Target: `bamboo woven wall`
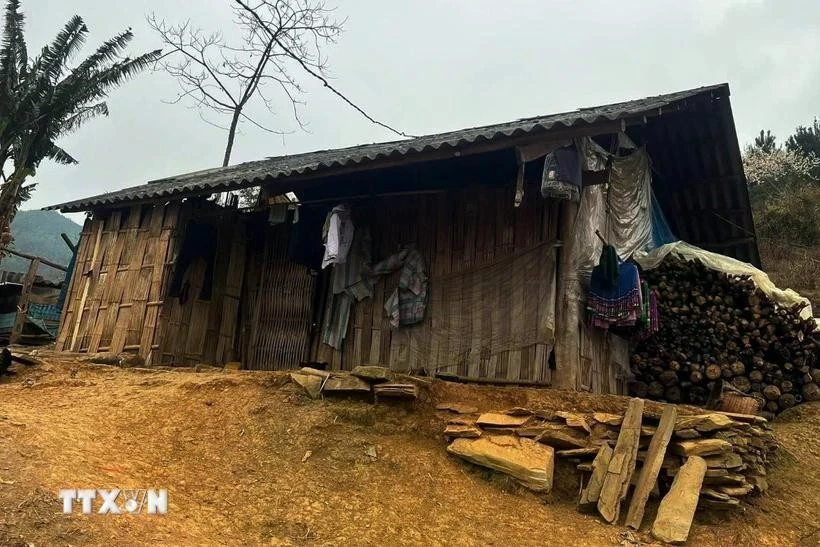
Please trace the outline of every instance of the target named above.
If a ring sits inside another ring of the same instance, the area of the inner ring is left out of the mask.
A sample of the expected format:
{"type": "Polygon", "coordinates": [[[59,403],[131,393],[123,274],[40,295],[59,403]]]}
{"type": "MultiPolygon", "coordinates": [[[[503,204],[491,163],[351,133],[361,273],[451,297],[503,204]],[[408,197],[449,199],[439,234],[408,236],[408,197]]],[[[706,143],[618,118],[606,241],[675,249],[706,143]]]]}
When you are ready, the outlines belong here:
{"type": "Polygon", "coordinates": [[[56,346],[58,350],[90,352],[136,352],[150,363],[152,350],[157,349],[155,334],[162,298],[164,283],[169,271],[169,250],[179,211],[177,202],[163,207],[134,205],[130,208],[98,213],[93,220],[87,220],[81,235],[76,264],[66,301],[56,346]]]}
{"type": "Polygon", "coordinates": [[[288,235],[285,224],[274,227],[265,227],[253,242],[249,256],[245,295],[246,306],[243,321],[243,363],[246,368],[254,370],[279,370],[293,368],[309,357],[312,316],[316,276],[310,275],[307,268],[289,261],[287,257],[288,235]]]}
{"type": "MultiPolygon", "coordinates": [[[[534,185],[529,185],[522,206],[513,208],[514,186],[510,184],[503,186],[476,186],[454,189],[436,194],[379,198],[370,204],[374,260],[385,258],[404,245],[414,245],[423,255],[431,279],[430,294],[425,322],[435,334],[437,320],[449,311],[442,309],[436,290],[436,279],[490,265],[539,243],[557,240],[558,203],[542,199],[534,185]]],[[[360,364],[382,364],[397,370],[435,370],[465,378],[550,383],[549,359],[552,345],[542,343],[515,350],[491,354],[471,350],[469,358],[455,362],[441,360],[435,344],[446,344],[448,340],[436,340],[434,335],[420,344],[403,329],[391,329],[382,306],[397,284],[397,273],[378,280],[373,298],[354,304],[348,333],[342,351],[336,351],[326,345],[318,344],[314,352],[316,360],[330,362],[334,368],[349,369],[360,364]]],[[[493,328],[513,330],[523,327],[517,321],[539,321],[539,312],[550,300],[549,272],[545,271],[536,294],[525,294],[522,290],[507,295],[500,286],[486,296],[486,306],[476,308],[460,327],[479,347],[483,338],[491,337],[493,328]]],[[[467,295],[472,287],[461,287],[467,295]]],[[[549,263],[555,268],[554,257],[549,263]]]]}

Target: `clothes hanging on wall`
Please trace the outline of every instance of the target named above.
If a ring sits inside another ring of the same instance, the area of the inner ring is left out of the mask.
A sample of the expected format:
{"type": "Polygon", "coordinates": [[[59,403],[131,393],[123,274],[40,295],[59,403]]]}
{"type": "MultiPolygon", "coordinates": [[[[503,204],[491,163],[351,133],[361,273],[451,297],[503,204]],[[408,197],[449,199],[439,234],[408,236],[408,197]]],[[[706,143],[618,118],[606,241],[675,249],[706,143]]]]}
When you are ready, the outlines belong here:
{"type": "Polygon", "coordinates": [[[424,269],[424,260],[418,250],[409,247],[389,257],[372,268],[375,275],[383,275],[401,268],[400,279],[397,287],[388,299],[384,307],[393,328],[413,325],[423,321],[426,307],[428,288],[428,279],[424,269]]]}
{"type": "Polygon", "coordinates": [[[340,292],[342,293],[331,295],[332,301],[328,319],[325,323],[325,327],[322,334],[322,342],[332,347],[337,350],[341,350],[343,342],[347,332],[350,314],[354,299],[351,295],[346,292],[340,292]]]}
{"type": "Polygon", "coordinates": [[[322,269],[326,268],[329,264],[337,264],[344,263],[346,259],[353,240],[354,232],[354,226],[352,221],[350,208],[345,204],[340,204],[333,208],[328,215],[323,228],[323,238],[325,246],[324,256],[322,262],[322,269]]]}
{"type": "Polygon", "coordinates": [[[332,289],[333,294],[347,292],[358,301],[371,296],[374,292],[370,277],[372,241],[368,227],[356,227],[347,259],[342,263],[333,264],[332,289]]]}
{"type": "Polygon", "coordinates": [[[543,197],[571,200],[576,202],[580,200],[582,181],[582,159],[577,148],[574,144],[569,146],[558,148],[548,154],[545,158],[541,187],[541,193],[543,197]]]}
{"type": "Polygon", "coordinates": [[[218,235],[218,231],[215,225],[208,223],[191,222],[187,227],[180,251],[175,263],[173,276],[169,291],[169,297],[179,297],[183,295],[184,282],[188,281],[188,289],[185,293],[185,297],[210,301],[212,289],[214,264],[218,235]],[[201,284],[198,294],[190,292],[190,280],[193,273],[192,266],[196,263],[204,266],[201,284]]]}

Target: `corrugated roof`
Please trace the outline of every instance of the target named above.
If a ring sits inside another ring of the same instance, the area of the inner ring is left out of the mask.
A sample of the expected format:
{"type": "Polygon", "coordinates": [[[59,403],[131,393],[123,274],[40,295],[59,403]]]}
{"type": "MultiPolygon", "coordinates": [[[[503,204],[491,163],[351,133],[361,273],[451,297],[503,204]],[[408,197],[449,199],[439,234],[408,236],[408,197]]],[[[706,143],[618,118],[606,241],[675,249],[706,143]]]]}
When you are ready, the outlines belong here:
{"type": "Polygon", "coordinates": [[[527,118],[505,123],[472,128],[402,140],[269,158],[230,166],[210,169],[153,181],[146,184],[51,206],[46,209],[59,209],[65,212],[76,212],[123,203],[161,198],[171,198],[205,194],[257,185],[263,182],[299,175],[312,174],[336,168],[356,166],[387,159],[393,159],[413,156],[422,162],[425,153],[449,148],[454,149],[470,145],[573,127],[580,127],[597,123],[657,114],[663,109],[673,104],[695,96],[720,90],[728,95],[728,84],[721,84],[590,108],[584,108],[570,112],[527,118]]]}

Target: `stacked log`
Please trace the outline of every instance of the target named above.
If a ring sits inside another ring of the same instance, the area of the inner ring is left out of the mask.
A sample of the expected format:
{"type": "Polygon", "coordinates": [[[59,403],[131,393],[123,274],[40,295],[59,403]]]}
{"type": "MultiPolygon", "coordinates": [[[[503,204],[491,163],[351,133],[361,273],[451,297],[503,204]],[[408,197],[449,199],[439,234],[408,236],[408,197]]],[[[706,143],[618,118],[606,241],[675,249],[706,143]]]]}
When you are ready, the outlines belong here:
{"type": "Polygon", "coordinates": [[[630,384],[630,393],[635,396],[674,403],[706,404],[715,381],[721,379],[733,388],[758,400],[762,411],[769,417],[805,400],[820,400],[820,334],[813,319],[800,318],[801,305],[785,308],[777,305],[747,277],[729,275],[709,269],[699,261],[685,261],[669,255],[656,269],[645,271],[643,276],[658,293],[660,330],[637,344],[631,357],[631,368],[635,379],[630,384]]]}
{"type": "MultiPolygon", "coordinates": [[[[706,414],[675,417],[668,448],[663,444],[662,463],[653,485],[658,493],[667,490],[683,464],[692,456],[703,457],[707,468],[697,507],[713,509],[732,509],[739,506],[743,497],[764,493],[768,487],[767,473],[776,454],[777,447],[768,420],[759,416],[714,412],[706,414]]],[[[601,467],[600,459],[611,459],[621,433],[624,416],[620,414],[535,411],[518,408],[506,412],[486,413],[477,416],[450,410],[456,414],[450,419],[444,434],[449,443],[462,439],[455,448],[468,445],[479,439],[511,446],[516,444],[497,437],[514,436],[552,447],[556,458],[573,463],[581,474],[582,494],[581,506],[595,506],[598,494],[603,488],[606,466],[601,467]],[[590,484],[596,485],[597,491],[593,499],[582,499],[590,484]]],[[[651,440],[659,429],[661,415],[643,411],[640,422],[640,434],[635,468],[630,480],[634,483],[638,481],[650,451],[651,440]]],[[[541,464],[552,469],[552,460],[541,464]]],[[[440,405],[440,411],[454,406],[440,405]]]]}

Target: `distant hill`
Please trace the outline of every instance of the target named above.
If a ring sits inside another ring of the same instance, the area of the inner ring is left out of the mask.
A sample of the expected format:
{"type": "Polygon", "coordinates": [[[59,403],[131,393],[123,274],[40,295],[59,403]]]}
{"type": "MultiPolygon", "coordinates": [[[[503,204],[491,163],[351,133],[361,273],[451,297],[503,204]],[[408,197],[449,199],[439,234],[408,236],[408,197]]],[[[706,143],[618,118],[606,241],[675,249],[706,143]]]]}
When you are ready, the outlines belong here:
{"type": "MultiPolygon", "coordinates": [[[[68,265],[72,253],[61,237],[60,233],[66,233],[75,244],[78,240],[82,227],[56,211],[19,211],[12,223],[12,232],[15,240],[12,248],[21,252],[45,258],[62,265],[68,265]]],[[[7,256],[0,259],[0,270],[20,272],[27,272],[29,265],[28,260],[14,256],[7,256]]],[[[46,279],[57,282],[62,281],[65,273],[42,265],[37,273],[46,279]]]]}

